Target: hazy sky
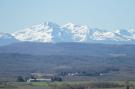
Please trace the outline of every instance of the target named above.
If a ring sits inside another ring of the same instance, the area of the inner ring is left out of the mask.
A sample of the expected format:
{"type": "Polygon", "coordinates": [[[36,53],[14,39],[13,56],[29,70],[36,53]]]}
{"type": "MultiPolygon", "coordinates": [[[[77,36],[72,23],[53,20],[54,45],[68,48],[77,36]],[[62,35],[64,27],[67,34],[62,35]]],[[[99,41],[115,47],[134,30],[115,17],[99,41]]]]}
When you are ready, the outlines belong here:
{"type": "Polygon", "coordinates": [[[58,24],[64,24],[68,22],[72,22],[72,23],[84,25],[88,25],[93,28],[100,28],[109,30],[120,29],[126,29],[135,28],[135,0],[0,0],[0,32],[12,32],[28,27],[32,25],[39,24],[46,21],[50,21],[55,22],[58,24]]]}

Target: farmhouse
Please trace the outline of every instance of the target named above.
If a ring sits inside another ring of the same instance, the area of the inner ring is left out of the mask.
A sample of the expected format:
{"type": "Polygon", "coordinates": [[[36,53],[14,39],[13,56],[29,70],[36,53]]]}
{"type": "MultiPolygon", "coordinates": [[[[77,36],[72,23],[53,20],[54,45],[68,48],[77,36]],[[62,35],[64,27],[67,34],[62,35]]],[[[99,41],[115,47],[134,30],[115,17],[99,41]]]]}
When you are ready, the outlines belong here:
{"type": "Polygon", "coordinates": [[[41,78],[43,79],[28,79],[27,82],[51,82],[53,80],[51,79],[41,78]]]}
{"type": "Polygon", "coordinates": [[[51,82],[54,76],[53,74],[49,74],[39,73],[31,73],[31,75],[30,79],[27,80],[27,82],[51,82]]]}

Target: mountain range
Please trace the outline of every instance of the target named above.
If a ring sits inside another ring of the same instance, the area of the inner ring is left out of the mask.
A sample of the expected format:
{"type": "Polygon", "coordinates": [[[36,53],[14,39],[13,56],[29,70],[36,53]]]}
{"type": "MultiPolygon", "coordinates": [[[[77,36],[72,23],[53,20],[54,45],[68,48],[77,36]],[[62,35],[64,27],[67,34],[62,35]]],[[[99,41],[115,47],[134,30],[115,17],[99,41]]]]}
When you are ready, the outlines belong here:
{"type": "Polygon", "coordinates": [[[72,23],[68,23],[62,26],[52,22],[44,22],[44,23],[37,25],[32,26],[16,32],[12,33],[0,33],[0,45],[4,45],[19,42],[35,42],[52,43],[70,42],[75,42],[92,43],[100,43],[117,44],[121,43],[130,44],[134,44],[135,40],[135,30],[133,29],[128,29],[130,30],[123,29],[112,31],[104,30],[96,28],[90,28],[89,26],[83,25],[85,26],[79,25],[77,25],[72,23]]]}
{"type": "MultiPolygon", "coordinates": [[[[116,80],[122,79],[120,80],[130,80],[135,79],[135,64],[134,66],[135,60],[134,61],[135,55],[135,33],[134,29],[126,30],[125,29],[112,31],[99,29],[97,28],[91,28],[87,26],[76,25],[71,23],[66,24],[62,26],[58,25],[55,23],[50,22],[46,22],[41,24],[32,26],[22,30],[16,32],[10,33],[0,33],[0,80],[15,80],[17,76],[25,76],[30,74],[31,73],[41,72],[46,73],[81,73],[86,74],[87,78],[95,78],[99,79],[116,80]],[[91,73],[93,75],[93,73],[97,75],[92,76],[91,77],[91,73]],[[101,72],[103,75],[100,76],[101,72]]],[[[85,74],[84,76],[81,76],[84,78],[85,74]]]]}

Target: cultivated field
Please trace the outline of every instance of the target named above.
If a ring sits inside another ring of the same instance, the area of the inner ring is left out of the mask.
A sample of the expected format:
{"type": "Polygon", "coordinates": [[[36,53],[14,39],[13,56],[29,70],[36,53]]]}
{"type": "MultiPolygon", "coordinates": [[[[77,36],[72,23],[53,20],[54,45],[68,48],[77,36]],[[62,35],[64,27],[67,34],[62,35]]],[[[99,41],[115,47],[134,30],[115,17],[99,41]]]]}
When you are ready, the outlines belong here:
{"type": "Polygon", "coordinates": [[[127,89],[127,86],[129,86],[129,89],[135,89],[135,81],[127,81],[129,82],[121,81],[101,81],[103,82],[97,81],[64,81],[62,82],[37,82],[30,83],[22,82],[1,82],[0,85],[0,89],[127,89]]]}

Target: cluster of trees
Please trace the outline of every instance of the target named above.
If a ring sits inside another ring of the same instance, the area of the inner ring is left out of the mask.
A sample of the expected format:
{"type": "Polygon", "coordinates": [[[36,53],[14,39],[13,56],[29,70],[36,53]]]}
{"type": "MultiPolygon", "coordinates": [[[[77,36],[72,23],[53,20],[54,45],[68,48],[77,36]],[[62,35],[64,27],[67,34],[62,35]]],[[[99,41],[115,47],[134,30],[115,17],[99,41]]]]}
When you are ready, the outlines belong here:
{"type": "Polygon", "coordinates": [[[93,89],[97,88],[95,89],[100,88],[120,88],[125,86],[123,85],[122,85],[115,83],[109,83],[105,82],[103,83],[92,83],[78,84],[62,84],[61,86],[59,85],[54,85],[53,84],[52,89],[92,89],[95,88],[93,89]]]}
{"type": "Polygon", "coordinates": [[[119,69],[114,67],[106,67],[108,68],[103,68],[92,70],[86,69],[74,70],[70,69],[72,70],[65,70],[59,71],[58,75],[63,76],[69,76],[67,75],[72,74],[74,76],[101,76],[99,75],[111,72],[115,72],[119,71],[119,69]]]}
{"type": "Polygon", "coordinates": [[[17,78],[17,82],[25,82],[30,78],[28,77],[18,76],[17,78]]]}
{"type": "Polygon", "coordinates": [[[53,78],[52,76],[52,81],[62,81],[63,79],[62,78],[58,76],[54,76],[53,78]]]}

